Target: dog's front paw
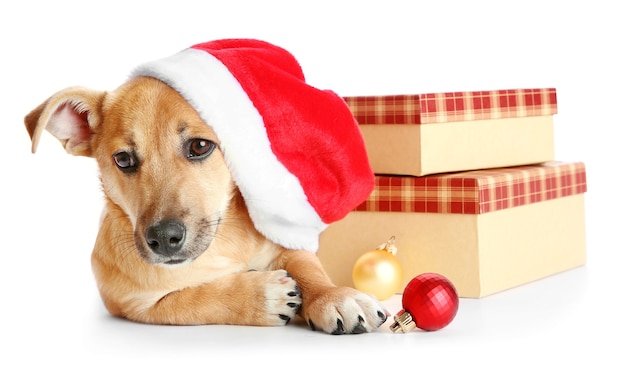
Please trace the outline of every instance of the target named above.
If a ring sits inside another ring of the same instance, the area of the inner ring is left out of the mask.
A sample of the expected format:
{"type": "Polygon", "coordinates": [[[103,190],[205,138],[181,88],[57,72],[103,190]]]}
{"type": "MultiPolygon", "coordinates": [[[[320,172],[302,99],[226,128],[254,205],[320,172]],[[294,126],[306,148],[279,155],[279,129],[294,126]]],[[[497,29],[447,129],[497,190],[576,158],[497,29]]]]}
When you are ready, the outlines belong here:
{"type": "Polygon", "coordinates": [[[269,275],[265,287],[265,307],[268,315],[269,323],[276,325],[286,325],[291,319],[295,317],[300,310],[302,302],[300,289],[298,287],[295,280],[284,270],[275,270],[277,271],[263,272],[269,275]]]}
{"type": "Polygon", "coordinates": [[[308,324],[313,331],[318,330],[337,335],[342,334],[359,334],[373,331],[379,327],[386,321],[390,314],[374,296],[360,292],[355,289],[347,287],[336,287],[318,296],[309,303],[305,305],[302,314],[308,324]]]}

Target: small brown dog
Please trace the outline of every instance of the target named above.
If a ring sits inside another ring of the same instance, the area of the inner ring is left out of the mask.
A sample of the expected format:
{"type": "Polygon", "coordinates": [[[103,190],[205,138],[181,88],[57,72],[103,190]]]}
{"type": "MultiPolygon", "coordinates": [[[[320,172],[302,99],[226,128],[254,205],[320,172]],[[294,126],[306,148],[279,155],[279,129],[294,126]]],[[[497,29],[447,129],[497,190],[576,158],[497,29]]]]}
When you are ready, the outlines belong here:
{"type": "MultiPolygon", "coordinates": [[[[235,143],[238,136],[250,133],[246,125],[226,130],[214,127],[223,122],[229,126],[245,108],[230,102],[243,94],[253,100],[253,109],[262,115],[269,135],[272,129],[268,109],[262,106],[266,95],[293,119],[299,103],[306,108],[310,102],[297,102],[298,90],[293,87],[282,93],[276,86],[286,87],[266,69],[274,66],[257,66],[260,77],[249,82],[234,71],[244,69],[245,78],[255,78],[255,55],[245,53],[256,47],[262,56],[271,53],[278,63],[284,63],[285,51],[263,42],[251,40],[226,40],[202,45],[208,48],[232,53],[209,55],[211,62],[221,61],[217,68],[228,83],[237,86],[236,91],[222,90],[222,80],[202,80],[216,85],[207,95],[219,95],[221,99],[211,101],[216,105],[232,103],[231,114],[205,114],[207,100],[200,101],[174,80],[145,68],[136,72],[128,81],[112,92],[102,92],[76,87],[59,91],[25,117],[25,125],[32,139],[33,153],[44,128],[60,140],[69,154],[96,158],[106,202],[92,257],[92,266],[102,299],[110,314],[145,323],[190,325],[197,324],[284,325],[299,313],[312,329],[334,334],[353,334],[373,331],[384,323],[389,314],[375,297],[348,287],[337,287],[329,279],[315,253],[315,242],[306,244],[325,224],[340,217],[355,204],[324,196],[314,207],[343,208],[309,229],[307,216],[297,209],[292,213],[289,205],[299,206],[298,196],[290,195],[290,183],[272,180],[280,174],[265,166],[263,153],[249,152],[235,143]],[[256,195],[253,190],[265,187],[282,195],[274,202],[256,195]],[[237,68],[227,59],[235,50],[236,55],[237,68]],[[261,166],[250,178],[245,178],[246,170],[253,170],[261,166]],[[260,93],[264,82],[274,89],[260,93]],[[231,74],[222,72],[225,64],[231,74]],[[278,229],[287,221],[294,223],[278,229]],[[233,84],[233,75],[241,81],[233,84]],[[270,207],[270,213],[258,213],[270,207]]],[[[300,165],[331,159],[324,153],[315,153],[316,147],[323,145],[336,150],[341,141],[323,136],[302,148],[300,165]]],[[[358,202],[371,190],[368,181],[358,193],[358,177],[352,182],[347,175],[345,188],[358,202]]],[[[301,144],[321,133],[310,133],[300,140],[291,129],[286,137],[301,144]]],[[[321,104],[305,115],[315,116],[328,107],[321,104]]],[[[192,49],[192,59],[205,57],[206,52],[192,49]]],[[[337,111],[330,108],[332,124],[338,124],[337,111]]],[[[303,169],[317,180],[315,167],[303,169]]],[[[353,130],[339,132],[354,140],[353,130]]],[[[357,139],[355,144],[358,154],[362,142],[357,139]]],[[[294,67],[287,63],[280,66],[281,70],[294,67]]],[[[354,162],[339,163],[348,169],[354,162]]],[[[275,155],[280,147],[272,142],[275,155]]],[[[172,67],[181,68],[178,58],[172,67]]],[[[312,189],[304,188],[306,199],[312,189]]],[[[297,86],[308,92],[306,84],[297,86]]]]}

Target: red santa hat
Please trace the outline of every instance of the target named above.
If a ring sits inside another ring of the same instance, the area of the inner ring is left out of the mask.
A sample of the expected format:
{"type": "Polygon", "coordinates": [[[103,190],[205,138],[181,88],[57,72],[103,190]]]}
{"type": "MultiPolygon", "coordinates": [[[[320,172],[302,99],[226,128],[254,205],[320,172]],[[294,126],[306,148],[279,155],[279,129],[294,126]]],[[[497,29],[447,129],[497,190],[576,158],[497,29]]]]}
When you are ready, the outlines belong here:
{"type": "Polygon", "coordinates": [[[374,178],[359,128],[344,100],[332,91],[317,89],[307,84],[298,62],[288,51],[269,43],[252,39],[225,39],[195,45],[169,57],[144,64],[133,71],[132,76],[149,76],[161,80],[179,92],[196,110],[202,119],[213,128],[220,140],[221,148],[232,175],[246,203],[252,220],[257,230],[271,240],[287,248],[317,251],[319,234],[331,223],[340,219],[368,197],[374,186],[374,178]]]}

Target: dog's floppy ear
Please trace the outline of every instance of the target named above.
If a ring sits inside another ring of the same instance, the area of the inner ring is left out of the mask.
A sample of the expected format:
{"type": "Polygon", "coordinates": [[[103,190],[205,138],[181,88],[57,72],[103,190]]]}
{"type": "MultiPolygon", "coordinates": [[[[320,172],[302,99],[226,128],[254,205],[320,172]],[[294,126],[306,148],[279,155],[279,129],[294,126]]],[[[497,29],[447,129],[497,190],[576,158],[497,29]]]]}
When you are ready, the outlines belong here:
{"type": "Polygon", "coordinates": [[[73,87],[59,91],[25,116],[24,122],[32,141],[32,152],[35,153],[41,135],[44,129],[48,131],[60,141],[68,153],[80,156],[92,156],[91,140],[94,127],[101,121],[101,105],[106,93],[80,87],[73,87]]]}

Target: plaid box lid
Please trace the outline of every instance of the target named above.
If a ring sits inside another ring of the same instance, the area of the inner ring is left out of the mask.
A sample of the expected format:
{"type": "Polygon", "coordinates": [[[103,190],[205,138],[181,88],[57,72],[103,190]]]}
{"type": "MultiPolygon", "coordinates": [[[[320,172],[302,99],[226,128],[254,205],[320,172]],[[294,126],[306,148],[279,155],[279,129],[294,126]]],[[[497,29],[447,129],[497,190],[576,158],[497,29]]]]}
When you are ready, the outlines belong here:
{"type": "Polygon", "coordinates": [[[406,95],[367,96],[353,96],[343,97],[359,124],[420,124],[518,117],[555,115],[557,112],[556,88],[535,88],[533,89],[515,89],[484,91],[433,93],[406,95]]]}
{"type": "Polygon", "coordinates": [[[581,162],[551,162],[542,164],[441,174],[420,177],[406,176],[376,176],[375,188],[367,200],[357,207],[357,211],[440,213],[480,214],[562,197],[583,193],[587,190],[585,165],[581,162]]]}

